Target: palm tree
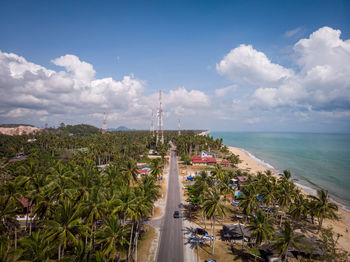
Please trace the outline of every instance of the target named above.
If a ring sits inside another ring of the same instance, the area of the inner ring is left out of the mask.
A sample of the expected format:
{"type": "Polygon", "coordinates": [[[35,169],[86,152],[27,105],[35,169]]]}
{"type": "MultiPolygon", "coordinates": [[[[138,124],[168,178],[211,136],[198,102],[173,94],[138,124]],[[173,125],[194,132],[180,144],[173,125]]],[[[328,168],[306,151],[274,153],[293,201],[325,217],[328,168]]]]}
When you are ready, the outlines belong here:
{"type": "MultiPolygon", "coordinates": [[[[282,212],[280,220],[280,227],[282,224],[282,217],[283,219],[285,213],[285,209],[290,206],[292,202],[292,198],[295,194],[296,193],[295,188],[295,184],[287,179],[287,178],[282,178],[279,182],[280,182],[276,190],[276,196],[277,202],[282,210],[280,211],[282,212]]],[[[286,177],[291,173],[285,172],[286,177]]]]}
{"type": "Polygon", "coordinates": [[[159,158],[156,158],[151,160],[151,174],[154,178],[158,180],[162,175],[163,171],[163,159],[159,158]]]}
{"type": "Polygon", "coordinates": [[[113,261],[119,260],[121,253],[129,243],[126,237],[128,234],[128,226],[119,224],[119,219],[112,215],[109,219],[104,219],[104,223],[102,228],[96,231],[96,235],[97,243],[103,245],[103,253],[107,256],[113,261]]]}
{"type": "Polygon", "coordinates": [[[239,204],[239,207],[242,208],[243,214],[244,214],[246,219],[249,216],[256,210],[258,206],[257,193],[257,187],[253,184],[247,185],[249,186],[244,187],[242,196],[241,197],[242,199],[239,204]]]}
{"type": "Polygon", "coordinates": [[[23,259],[27,259],[31,261],[37,262],[46,261],[50,261],[49,257],[51,252],[53,248],[48,242],[46,238],[46,237],[41,230],[37,230],[39,231],[34,232],[29,236],[25,238],[20,240],[21,247],[22,247],[24,251],[22,257],[23,259]]]}
{"type": "Polygon", "coordinates": [[[265,215],[260,209],[252,219],[247,228],[252,232],[251,237],[253,238],[255,237],[256,254],[257,256],[258,246],[263,242],[265,242],[271,239],[273,235],[274,231],[274,227],[271,223],[273,219],[273,218],[265,216],[265,215]]]}
{"type": "Polygon", "coordinates": [[[70,200],[64,200],[59,203],[57,207],[53,213],[53,220],[44,220],[43,224],[47,226],[46,229],[47,238],[50,242],[53,241],[57,241],[59,246],[58,247],[58,259],[61,260],[61,255],[64,256],[64,252],[68,244],[72,243],[74,245],[78,244],[78,235],[84,235],[89,229],[87,226],[82,224],[82,219],[80,218],[80,214],[82,211],[82,206],[80,205],[74,206],[70,200]],[[63,245],[62,251],[60,250],[63,245]]]}
{"type": "Polygon", "coordinates": [[[207,218],[211,219],[211,226],[212,230],[211,231],[213,238],[212,251],[212,255],[214,255],[215,235],[215,216],[219,216],[223,217],[225,214],[226,206],[222,204],[221,197],[217,189],[214,187],[206,192],[202,210],[207,218]]]}
{"type": "Polygon", "coordinates": [[[16,245],[16,231],[19,225],[18,224],[16,217],[16,213],[18,209],[17,204],[17,199],[16,201],[12,200],[8,201],[8,197],[0,195],[0,235],[3,236],[7,235],[9,238],[11,233],[14,233],[15,237],[15,247],[16,245]]]}
{"type": "Polygon", "coordinates": [[[317,196],[309,195],[311,199],[311,205],[317,218],[318,218],[319,224],[319,229],[323,228],[322,227],[323,220],[326,218],[333,219],[338,219],[338,215],[335,213],[338,211],[338,207],[335,203],[331,203],[329,200],[329,195],[327,190],[318,190],[317,192],[317,196]]]}
{"type": "Polygon", "coordinates": [[[20,258],[22,253],[22,250],[16,249],[11,248],[11,245],[9,241],[7,241],[7,238],[3,236],[0,236],[0,261],[3,262],[12,262],[19,261],[20,258]]]}
{"type": "Polygon", "coordinates": [[[305,198],[304,195],[299,192],[294,198],[294,202],[293,203],[290,207],[289,214],[295,219],[299,220],[303,218],[306,218],[309,212],[309,203],[308,199],[305,198]]]}
{"type": "Polygon", "coordinates": [[[281,231],[281,235],[277,235],[275,243],[273,244],[273,248],[278,250],[282,259],[286,262],[286,256],[289,247],[293,246],[297,248],[298,248],[300,244],[299,245],[300,240],[305,236],[303,235],[295,235],[294,233],[294,229],[293,229],[289,220],[287,220],[284,225],[284,227],[281,231]]]}
{"type": "Polygon", "coordinates": [[[136,164],[133,160],[128,160],[124,165],[122,168],[122,173],[124,181],[129,185],[132,180],[135,181],[137,181],[137,177],[136,164]]]}

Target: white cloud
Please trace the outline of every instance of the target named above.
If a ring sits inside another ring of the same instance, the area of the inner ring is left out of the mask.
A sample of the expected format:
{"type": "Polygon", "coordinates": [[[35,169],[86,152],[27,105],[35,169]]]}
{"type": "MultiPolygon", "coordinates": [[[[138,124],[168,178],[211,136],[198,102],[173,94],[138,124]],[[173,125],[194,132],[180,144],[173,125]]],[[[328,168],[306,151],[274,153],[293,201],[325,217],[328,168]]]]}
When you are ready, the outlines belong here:
{"type": "Polygon", "coordinates": [[[301,107],[314,110],[329,111],[343,109],[350,110],[350,40],[343,41],[340,37],[340,31],[332,29],[328,27],[324,27],[311,34],[309,38],[302,39],[295,44],[294,48],[298,56],[297,61],[300,67],[300,72],[292,77],[284,80],[278,87],[263,87],[259,88],[254,92],[253,97],[262,105],[270,107],[282,106],[301,107]]]}
{"type": "MultiPolygon", "coordinates": [[[[57,122],[67,121],[75,123],[84,122],[101,125],[103,117],[103,112],[107,112],[107,122],[125,124],[129,123],[141,127],[149,126],[151,110],[157,107],[158,96],[157,92],[146,97],[143,93],[146,86],[146,81],[135,78],[133,74],[124,76],[120,81],[109,78],[96,79],[93,66],[73,55],[65,55],[51,61],[56,65],[65,68],[61,71],[49,70],[41,66],[27,61],[18,55],[5,53],[0,51],[0,120],[4,122],[20,122],[37,123],[49,120],[57,122]]],[[[188,90],[182,87],[164,93],[163,100],[166,114],[195,114],[202,109],[210,107],[210,99],[204,92],[197,90],[188,90]]],[[[115,124],[106,124],[111,127],[115,124]]]]}
{"type": "Polygon", "coordinates": [[[216,89],[215,91],[215,95],[218,97],[223,97],[227,95],[227,93],[228,93],[235,90],[236,88],[237,90],[237,86],[236,85],[232,85],[224,88],[216,89]]]}
{"type": "Polygon", "coordinates": [[[242,44],[236,48],[231,50],[216,66],[217,71],[221,74],[226,76],[230,79],[236,83],[248,84],[253,85],[259,86],[267,84],[272,84],[284,79],[290,78],[293,74],[293,70],[285,68],[277,64],[272,63],[265,54],[256,50],[250,45],[246,45],[242,44]]]}
{"type": "Polygon", "coordinates": [[[287,31],[284,33],[284,36],[288,38],[292,37],[296,35],[301,31],[301,27],[297,27],[297,28],[287,31]]]}
{"type": "Polygon", "coordinates": [[[52,63],[58,66],[61,66],[65,68],[67,72],[71,72],[73,74],[74,78],[75,79],[85,81],[90,81],[94,78],[95,74],[95,70],[94,70],[92,65],[83,61],[80,61],[78,57],[74,55],[68,54],[52,60],[52,63]]]}

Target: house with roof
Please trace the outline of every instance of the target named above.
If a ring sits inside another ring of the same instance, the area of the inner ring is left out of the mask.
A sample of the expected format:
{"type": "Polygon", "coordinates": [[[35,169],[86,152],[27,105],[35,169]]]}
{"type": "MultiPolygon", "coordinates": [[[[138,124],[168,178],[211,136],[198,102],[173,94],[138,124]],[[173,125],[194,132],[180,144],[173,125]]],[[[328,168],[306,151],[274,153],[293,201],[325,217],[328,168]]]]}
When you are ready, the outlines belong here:
{"type": "Polygon", "coordinates": [[[217,162],[215,158],[211,157],[203,157],[199,155],[194,155],[190,157],[192,161],[192,164],[195,165],[215,165],[217,162]]]}
{"type": "Polygon", "coordinates": [[[214,158],[214,153],[203,151],[201,152],[201,156],[202,158],[209,157],[214,158]]]}
{"type": "Polygon", "coordinates": [[[229,166],[229,162],[227,160],[223,159],[221,162],[221,165],[226,167],[229,166]]]}

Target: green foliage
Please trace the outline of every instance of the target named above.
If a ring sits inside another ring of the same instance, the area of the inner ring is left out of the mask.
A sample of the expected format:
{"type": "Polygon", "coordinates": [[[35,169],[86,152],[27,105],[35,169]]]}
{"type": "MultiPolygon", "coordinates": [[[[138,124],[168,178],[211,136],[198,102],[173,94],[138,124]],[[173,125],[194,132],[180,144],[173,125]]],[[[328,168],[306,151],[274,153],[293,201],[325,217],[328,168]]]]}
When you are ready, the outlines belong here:
{"type": "Polygon", "coordinates": [[[191,160],[190,156],[186,154],[182,154],[181,157],[181,159],[180,160],[184,162],[186,165],[190,165],[191,164],[191,160]]]}
{"type": "MultiPolygon", "coordinates": [[[[0,140],[5,148],[25,146],[28,159],[6,165],[0,170],[1,185],[0,190],[0,261],[54,261],[106,261],[107,257],[113,260],[130,250],[128,256],[133,256],[134,248],[142,231],[142,221],[152,213],[154,203],[160,195],[160,188],[156,179],[162,176],[164,159],[159,158],[151,161],[152,174],[139,177],[136,171],[136,163],[152,145],[153,139],[148,132],[128,131],[94,135],[72,136],[66,135],[60,131],[68,129],[62,125],[60,129],[35,135],[36,141],[27,144],[27,136],[1,136],[0,140]],[[16,218],[18,214],[29,215],[35,218],[35,224],[25,220],[24,228],[20,229],[16,218]],[[23,207],[17,199],[28,199],[23,207]],[[104,168],[98,168],[96,164],[109,164],[104,168]],[[83,148],[88,148],[88,152],[81,152],[83,148]],[[68,151],[71,154],[61,154],[68,151]]],[[[6,158],[11,155],[3,151],[6,158]]]]}
{"type": "Polygon", "coordinates": [[[61,124],[60,128],[61,128],[63,133],[66,134],[71,134],[81,136],[86,136],[88,135],[99,134],[101,130],[93,126],[84,124],[74,125],[69,125],[65,126],[61,124]]]}
{"type": "Polygon", "coordinates": [[[333,261],[337,261],[342,262],[349,261],[349,253],[337,247],[337,243],[340,237],[342,237],[342,236],[338,234],[335,238],[334,233],[331,227],[329,227],[325,229],[321,229],[321,235],[320,235],[322,246],[321,246],[324,253],[325,254],[321,257],[322,261],[328,261],[332,262],[333,261]]]}

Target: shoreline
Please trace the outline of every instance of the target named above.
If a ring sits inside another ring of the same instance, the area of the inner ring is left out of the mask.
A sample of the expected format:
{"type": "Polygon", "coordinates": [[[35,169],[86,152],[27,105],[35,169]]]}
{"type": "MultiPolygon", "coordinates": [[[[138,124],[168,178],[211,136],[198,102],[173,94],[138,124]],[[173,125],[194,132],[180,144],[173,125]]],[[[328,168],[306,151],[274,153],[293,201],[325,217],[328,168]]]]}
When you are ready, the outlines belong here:
{"type": "Polygon", "coordinates": [[[209,130],[205,130],[207,131],[204,131],[198,134],[198,136],[206,136],[209,132],[209,130]]]}
{"type": "MultiPolygon", "coordinates": [[[[257,158],[249,152],[243,149],[236,147],[231,146],[227,146],[230,152],[236,155],[239,155],[242,162],[236,166],[241,169],[250,173],[255,174],[260,171],[263,172],[267,170],[271,170],[273,175],[277,178],[279,178],[278,170],[277,170],[272,166],[262,160],[257,158]]],[[[344,249],[350,253],[350,233],[345,231],[350,227],[350,211],[346,209],[343,205],[331,200],[339,206],[338,213],[340,217],[339,221],[334,221],[324,220],[324,227],[332,226],[335,233],[343,234],[343,237],[339,238],[338,244],[344,249]]],[[[316,192],[316,190],[300,184],[294,183],[301,191],[303,194],[307,195],[312,194],[313,196],[316,192]]]]}

